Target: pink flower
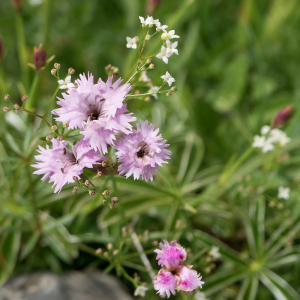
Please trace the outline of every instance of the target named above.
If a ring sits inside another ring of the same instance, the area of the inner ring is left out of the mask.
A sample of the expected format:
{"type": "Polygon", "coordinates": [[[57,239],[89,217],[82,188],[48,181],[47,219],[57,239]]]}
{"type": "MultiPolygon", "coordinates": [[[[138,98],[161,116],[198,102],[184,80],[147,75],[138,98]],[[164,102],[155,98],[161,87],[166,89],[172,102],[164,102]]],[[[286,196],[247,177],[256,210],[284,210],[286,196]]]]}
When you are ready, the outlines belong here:
{"type": "Polygon", "coordinates": [[[193,265],[187,265],[181,264],[186,258],[186,250],[175,241],[170,242],[170,244],[164,239],[164,244],[160,243],[161,250],[157,249],[154,251],[158,254],[156,258],[159,265],[163,266],[163,267],[154,278],[153,281],[154,288],[161,297],[166,293],[169,299],[171,292],[175,296],[175,290],[181,291],[187,294],[191,293],[198,287],[202,288],[203,283],[205,282],[201,281],[202,277],[197,271],[191,269],[193,265]]]}
{"type": "Polygon", "coordinates": [[[178,241],[172,241],[169,245],[168,241],[164,240],[164,244],[160,243],[159,245],[162,250],[157,249],[153,251],[157,253],[157,255],[156,259],[158,260],[158,264],[162,267],[164,266],[169,269],[173,269],[177,268],[179,264],[186,260],[187,255],[186,250],[181,245],[176,242],[178,241]]]}
{"type": "Polygon", "coordinates": [[[149,179],[152,181],[156,171],[164,163],[168,163],[164,160],[168,159],[171,152],[165,148],[169,146],[162,138],[161,134],[157,136],[159,129],[154,130],[154,125],[148,125],[148,120],[141,125],[142,126],[137,125],[137,130],[133,130],[133,133],[127,135],[123,138],[117,137],[115,144],[115,148],[118,150],[116,153],[118,160],[121,164],[118,169],[120,175],[126,173],[126,178],[133,176],[135,180],[141,176],[147,183],[149,179]]]}
{"type": "Polygon", "coordinates": [[[176,294],[175,290],[178,284],[178,280],[180,280],[179,276],[174,275],[169,271],[168,270],[163,268],[158,273],[155,277],[154,276],[153,283],[154,289],[158,291],[157,293],[159,293],[161,297],[162,296],[166,293],[168,298],[170,297],[170,292],[174,295],[176,294]]]}
{"type": "Polygon", "coordinates": [[[58,116],[56,120],[64,123],[68,123],[70,129],[78,128],[86,130],[81,132],[85,137],[84,140],[89,141],[96,138],[98,140],[92,143],[94,149],[106,154],[107,150],[107,145],[113,145],[114,133],[120,133],[127,134],[131,132],[132,128],[130,122],[136,121],[136,117],[131,117],[132,113],[128,113],[126,106],[123,102],[131,87],[130,83],[119,86],[122,81],[120,77],[114,84],[112,81],[113,77],[109,77],[106,83],[99,79],[95,85],[93,75],[88,75],[87,79],[85,75],[80,75],[80,79],[76,80],[78,87],[77,89],[69,89],[66,93],[62,93],[63,98],[59,98],[57,103],[60,107],[51,112],[58,116]]]}
{"type": "Polygon", "coordinates": [[[63,186],[67,183],[74,183],[74,176],[78,177],[82,174],[84,168],[92,168],[96,164],[100,164],[100,162],[106,159],[106,157],[100,156],[90,147],[91,146],[82,139],[75,145],[73,145],[71,150],[66,146],[70,143],[66,141],[59,141],[55,139],[52,139],[52,148],[51,150],[47,144],[46,149],[40,146],[38,152],[41,154],[34,157],[38,162],[34,165],[32,167],[39,169],[33,173],[39,175],[44,174],[42,181],[49,179],[49,182],[53,182],[53,186],[55,186],[54,192],[60,192],[63,186]]]}

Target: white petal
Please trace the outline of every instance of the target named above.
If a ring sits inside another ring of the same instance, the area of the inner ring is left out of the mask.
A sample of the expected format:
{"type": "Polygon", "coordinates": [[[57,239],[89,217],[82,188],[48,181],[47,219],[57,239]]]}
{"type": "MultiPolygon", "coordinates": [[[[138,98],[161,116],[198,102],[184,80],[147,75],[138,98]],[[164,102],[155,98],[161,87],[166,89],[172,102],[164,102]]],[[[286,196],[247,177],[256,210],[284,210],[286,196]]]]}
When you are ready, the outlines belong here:
{"type": "Polygon", "coordinates": [[[58,80],[58,84],[62,85],[66,83],[65,82],[64,80],[58,80]]]}

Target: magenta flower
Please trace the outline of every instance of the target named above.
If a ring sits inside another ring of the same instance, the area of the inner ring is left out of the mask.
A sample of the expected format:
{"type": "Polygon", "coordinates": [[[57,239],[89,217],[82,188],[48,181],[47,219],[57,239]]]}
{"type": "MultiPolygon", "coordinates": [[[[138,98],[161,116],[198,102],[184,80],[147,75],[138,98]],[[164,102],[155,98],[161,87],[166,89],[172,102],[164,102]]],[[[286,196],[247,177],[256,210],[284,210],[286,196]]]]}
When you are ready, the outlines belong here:
{"type": "Polygon", "coordinates": [[[123,138],[117,137],[115,144],[115,148],[119,151],[115,152],[118,160],[121,164],[118,169],[120,175],[126,173],[126,178],[133,176],[135,180],[141,176],[147,183],[149,179],[152,181],[155,174],[155,170],[159,170],[159,168],[164,163],[168,163],[164,160],[168,159],[171,152],[165,148],[169,146],[162,138],[161,134],[157,136],[159,129],[154,130],[154,125],[148,125],[148,120],[141,125],[142,126],[137,125],[137,130],[133,130],[133,133],[127,135],[123,138]]]}
{"type": "Polygon", "coordinates": [[[132,129],[130,122],[136,121],[136,117],[131,117],[132,113],[127,114],[126,104],[122,104],[131,87],[130,83],[119,86],[122,81],[120,77],[114,84],[112,81],[113,77],[109,77],[106,83],[99,79],[95,85],[93,75],[88,75],[87,79],[85,75],[80,75],[80,79],[76,80],[78,88],[74,89],[69,89],[66,93],[62,93],[63,98],[59,98],[57,103],[60,107],[51,112],[58,116],[56,120],[64,123],[68,123],[70,129],[78,128],[85,130],[80,133],[84,135],[86,141],[93,139],[93,149],[105,154],[107,151],[107,145],[113,145],[114,138],[114,133],[118,133],[129,134],[132,129]]]}
{"type": "Polygon", "coordinates": [[[202,288],[203,283],[205,282],[201,281],[202,277],[197,271],[191,269],[193,265],[185,265],[181,263],[186,260],[186,250],[179,244],[175,241],[170,242],[170,245],[165,239],[164,244],[160,243],[161,250],[157,249],[154,251],[158,254],[156,258],[159,265],[163,266],[153,280],[153,284],[154,288],[161,297],[166,293],[169,299],[171,293],[175,296],[175,290],[181,291],[187,294],[191,293],[198,287],[202,288]]]}
{"type": "Polygon", "coordinates": [[[186,259],[187,255],[185,248],[184,248],[176,241],[172,241],[169,245],[168,241],[164,240],[164,244],[160,243],[159,245],[162,250],[157,249],[153,251],[158,254],[157,255],[156,259],[158,260],[158,264],[162,267],[164,266],[169,269],[173,269],[175,268],[186,259]]]}
{"type": "Polygon", "coordinates": [[[60,192],[62,188],[65,184],[74,182],[74,176],[77,177],[83,173],[83,168],[91,168],[95,165],[106,159],[106,157],[98,155],[90,146],[90,145],[81,139],[78,143],[72,146],[72,151],[66,146],[70,143],[66,141],[59,141],[55,139],[52,139],[52,148],[51,150],[47,144],[46,149],[40,146],[38,152],[41,154],[34,157],[38,161],[33,167],[38,169],[33,174],[39,175],[44,174],[42,181],[49,179],[49,182],[53,182],[53,187],[55,186],[54,192],[60,192]]]}

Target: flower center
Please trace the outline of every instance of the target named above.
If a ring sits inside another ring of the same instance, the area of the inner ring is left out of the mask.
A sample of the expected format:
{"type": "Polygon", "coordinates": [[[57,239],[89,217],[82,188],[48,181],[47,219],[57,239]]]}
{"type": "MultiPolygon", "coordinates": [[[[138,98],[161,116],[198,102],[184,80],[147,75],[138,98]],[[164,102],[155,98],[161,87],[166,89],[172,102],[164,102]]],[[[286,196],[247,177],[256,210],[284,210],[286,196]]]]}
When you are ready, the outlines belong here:
{"type": "Polygon", "coordinates": [[[137,157],[140,158],[144,157],[145,155],[149,154],[149,147],[148,147],[146,142],[142,141],[139,145],[141,147],[139,151],[137,153],[137,157]]]}
{"type": "Polygon", "coordinates": [[[74,165],[78,163],[76,158],[73,152],[65,148],[64,147],[63,154],[60,158],[60,160],[63,164],[63,168],[61,168],[61,172],[63,173],[67,173],[70,168],[74,165]]]}
{"type": "Polygon", "coordinates": [[[88,117],[91,118],[89,119],[93,121],[98,119],[99,115],[99,113],[95,111],[91,112],[88,114],[88,117]]]}

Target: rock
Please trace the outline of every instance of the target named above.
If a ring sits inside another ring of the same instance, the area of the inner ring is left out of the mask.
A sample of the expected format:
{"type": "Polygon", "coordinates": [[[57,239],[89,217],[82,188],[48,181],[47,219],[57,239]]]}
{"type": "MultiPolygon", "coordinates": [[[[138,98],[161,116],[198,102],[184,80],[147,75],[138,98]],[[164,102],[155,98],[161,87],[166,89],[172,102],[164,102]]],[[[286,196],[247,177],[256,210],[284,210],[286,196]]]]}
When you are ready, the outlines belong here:
{"type": "Polygon", "coordinates": [[[11,279],[0,289],[0,300],[115,300],[132,300],[133,297],[124,291],[119,280],[112,276],[104,274],[98,271],[78,272],[80,271],[71,271],[59,275],[48,272],[37,273],[21,275],[11,279]]]}

